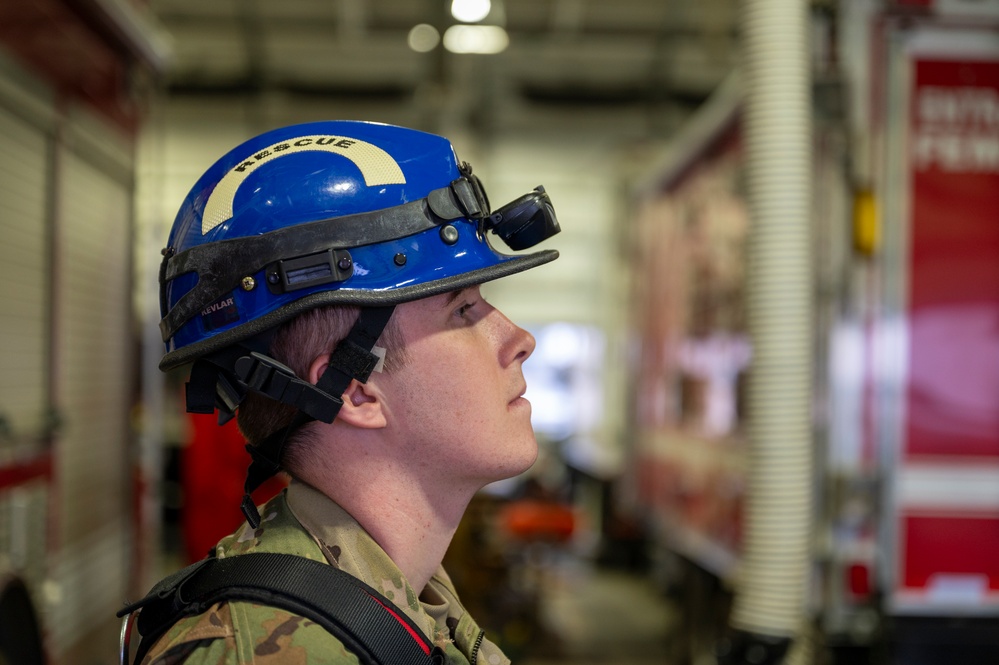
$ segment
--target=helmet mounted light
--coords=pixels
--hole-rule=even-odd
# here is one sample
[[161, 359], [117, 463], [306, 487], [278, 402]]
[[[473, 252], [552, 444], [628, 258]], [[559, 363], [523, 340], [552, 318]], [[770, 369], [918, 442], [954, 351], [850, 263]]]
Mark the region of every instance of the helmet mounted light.
[[487, 218], [487, 228], [495, 233], [513, 250], [527, 249], [534, 246], [558, 233], [560, 229], [549, 195], [545, 191], [543, 186], [539, 186], [532, 192], [522, 196], [512, 202], [505, 205]]

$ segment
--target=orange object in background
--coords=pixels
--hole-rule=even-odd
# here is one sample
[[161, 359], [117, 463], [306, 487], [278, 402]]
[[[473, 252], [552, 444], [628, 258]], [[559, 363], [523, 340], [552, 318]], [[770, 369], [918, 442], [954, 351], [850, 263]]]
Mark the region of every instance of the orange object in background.
[[[185, 555], [190, 563], [204, 558], [221, 538], [233, 532], [245, 520], [240, 509], [246, 472], [251, 460], [245, 449], [246, 442], [236, 426], [235, 419], [220, 427], [214, 414], [189, 414], [189, 439], [184, 449], [181, 473], [181, 485], [183, 492], [181, 519]], [[282, 475], [268, 480], [251, 495], [258, 505], [271, 497], [287, 485], [286, 477]]]
[[572, 510], [566, 506], [557, 502], [534, 499], [521, 499], [511, 503], [500, 511], [499, 523], [506, 532], [520, 540], [566, 543], [572, 536], [576, 526], [576, 518]]

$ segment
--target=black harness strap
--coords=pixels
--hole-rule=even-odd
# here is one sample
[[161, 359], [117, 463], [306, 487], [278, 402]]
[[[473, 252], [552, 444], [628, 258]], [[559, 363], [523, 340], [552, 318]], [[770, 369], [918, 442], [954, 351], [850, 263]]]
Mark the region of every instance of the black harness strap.
[[342, 405], [342, 396], [353, 379], [365, 383], [380, 359], [371, 350], [391, 318], [395, 305], [361, 308], [358, 318], [347, 336], [332, 349], [326, 370], [315, 385], [297, 376], [294, 371], [261, 351], [268, 342], [260, 339], [229, 347], [199, 359], [195, 362], [187, 388], [187, 408], [190, 413], [209, 413], [218, 408], [220, 425], [231, 419], [248, 390], [281, 403], [298, 409], [289, 425], [272, 433], [254, 446], [246, 446], [252, 460], [247, 472], [241, 509], [252, 527], [257, 528], [260, 518], [251, 497], [252, 492], [281, 469], [281, 461], [289, 435], [301, 426], [314, 420], [332, 424]]
[[317, 387], [325, 392], [339, 396], [346, 390], [353, 378], [365, 383], [379, 360], [378, 356], [371, 353], [375, 343], [386, 327], [395, 307], [393, 304], [388, 306], [362, 308], [358, 318], [347, 337], [338, 344], [331, 354], [329, 366], [317, 383]]
[[258, 393], [280, 403], [290, 405], [308, 414], [308, 418], [332, 423], [340, 404], [339, 394], [329, 394], [295, 375], [294, 371], [265, 354], [245, 345], [235, 345], [198, 359], [193, 365], [186, 395], [188, 413], [210, 413], [216, 409], [230, 417], [242, 401], [247, 391]]
[[[323, 418], [323, 422], [333, 422], [342, 404], [341, 397], [354, 378], [365, 384], [379, 359], [371, 350], [384, 330], [394, 310], [394, 305], [388, 306], [361, 308], [359, 316], [348, 335], [331, 352], [329, 364], [315, 386], [298, 380], [312, 390], [320, 394], [333, 397], [327, 419]], [[252, 528], [259, 526], [260, 517], [251, 497], [252, 492], [281, 469], [281, 461], [288, 437], [295, 430], [316, 418], [300, 404], [295, 402], [299, 409], [291, 423], [286, 427], [276, 431], [255, 446], [246, 446], [252, 459], [244, 486], [244, 496], [240, 508]]]
[[208, 558], [175, 573], [154, 586], [146, 597], [123, 608], [117, 615], [122, 617], [141, 609], [136, 625], [142, 638], [134, 662], [139, 663], [159, 637], [183, 617], [199, 615], [221, 601], [246, 601], [286, 610], [314, 621], [340, 640], [349, 651], [355, 654], [363, 665], [443, 665], [444, 655], [400, 609], [376, 590], [354, 577], [326, 563], [288, 554], [266, 553], [251, 553], [222, 559]]

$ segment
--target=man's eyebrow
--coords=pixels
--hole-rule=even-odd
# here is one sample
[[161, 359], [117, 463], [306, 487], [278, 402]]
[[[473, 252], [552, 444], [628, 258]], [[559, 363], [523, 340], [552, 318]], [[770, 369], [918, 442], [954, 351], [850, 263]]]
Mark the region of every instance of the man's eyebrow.
[[446, 296], [445, 307], [452, 305], [455, 302], [466, 292], [472, 287], [467, 287], [462, 289], [461, 289], [447, 293]]

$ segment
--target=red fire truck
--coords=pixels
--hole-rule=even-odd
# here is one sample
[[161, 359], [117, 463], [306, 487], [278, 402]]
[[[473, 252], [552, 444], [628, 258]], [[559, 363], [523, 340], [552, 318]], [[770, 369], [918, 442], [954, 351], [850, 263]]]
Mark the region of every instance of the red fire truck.
[[[999, 655], [999, 8], [993, 3], [941, 0], [937, 2], [841, 3], [836, 11], [816, 11], [813, 50], [812, 199], [814, 339], [814, 513], [811, 554], [812, 588], [803, 619], [806, 648], [825, 651], [849, 663], [859, 649], [904, 663], [993, 662]], [[746, 496], [745, 375], [752, 367], [752, 342], [745, 328], [745, 247], [753, 229], [745, 198], [743, 95], [736, 80], [715, 95], [654, 174], [635, 193], [639, 225], [634, 251], [637, 352], [633, 468], [638, 499], [651, 523], [659, 569], [683, 602], [692, 640], [677, 651], [690, 658], [710, 647], [721, 632], [733, 593], [738, 593]]]

